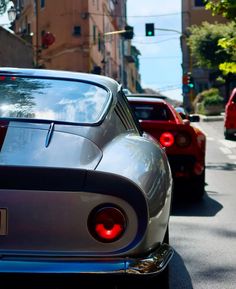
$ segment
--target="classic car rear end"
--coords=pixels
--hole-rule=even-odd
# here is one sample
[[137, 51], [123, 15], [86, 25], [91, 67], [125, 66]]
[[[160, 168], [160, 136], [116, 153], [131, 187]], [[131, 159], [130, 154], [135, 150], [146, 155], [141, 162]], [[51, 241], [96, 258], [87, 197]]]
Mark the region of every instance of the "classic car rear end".
[[157, 97], [152, 96], [150, 97], [137, 94], [133, 96], [129, 94], [128, 99], [136, 114], [144, 131], [145, 131], [154, 137], [166, 150], [172, 171], [172, 173], [176, 187], [185, 188], [189, 183], [191, 186], [191, 192], [193, 197], [201, 198], [204, 194], [205, 178], [205, 160], [206, 138], [202, 131], [195, 127], [190, 125], [189, 120], [183, 120], [171, 105], [166, 101]]
[[142, 133], [134, 118], [119, 84], [111, 79], [95, 75], [55, 71], [4, 68], [0, 70], [0, 89], [3, 96], [0, 100], [0, 173], [1, 177], [0, 192], [0, 212], [1, 216], [0, 239], [0, 273], [51, 274], [68, 273], [106, 274], [157, 275], [163, 271], [168, 264], [173, 252], [167, 241], [172, 189], [172, 176], [165, 152], [151, 137]]

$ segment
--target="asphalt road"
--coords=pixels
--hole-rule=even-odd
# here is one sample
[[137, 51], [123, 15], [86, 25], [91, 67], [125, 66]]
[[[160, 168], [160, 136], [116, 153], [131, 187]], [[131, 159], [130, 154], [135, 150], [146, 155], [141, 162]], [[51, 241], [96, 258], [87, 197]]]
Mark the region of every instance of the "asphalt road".
[[[236, 289], [236, 221], [235, 217], [236, 213], [236, 140], [231, 141], [224, 140], [223, 129], [223, 122], [219, 121], [205, 122], [201, 121], [199, 125], [205, 132], [207, 136], [206, 175], [206, 194], [203, 200], [199, 202], [187, 201], [181, 199], [174, 203], [172, 215], [170, 221], [170, 242], [175, 250], [175, 255], [170, 264], [170, 289]], [[191, 187], [188, 192], [191, 193]]]

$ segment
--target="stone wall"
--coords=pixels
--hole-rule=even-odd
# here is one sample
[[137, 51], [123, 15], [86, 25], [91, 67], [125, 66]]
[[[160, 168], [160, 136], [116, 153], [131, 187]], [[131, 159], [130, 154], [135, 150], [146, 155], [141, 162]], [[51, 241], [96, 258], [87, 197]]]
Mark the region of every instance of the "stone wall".
[[31, 44], [28, 43], [13, 33], [7, 30], [0, 26], [0, 67], [11, 67], [32, 68], [33, 66], [33, 50]]

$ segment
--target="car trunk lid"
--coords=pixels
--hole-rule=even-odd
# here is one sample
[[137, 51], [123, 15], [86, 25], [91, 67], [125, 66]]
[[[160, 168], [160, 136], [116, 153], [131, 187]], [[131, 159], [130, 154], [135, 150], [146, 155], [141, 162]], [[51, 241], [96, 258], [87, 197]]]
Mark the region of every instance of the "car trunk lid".
[[55, 167], [80, 168], [89, 169], [95, 169], [102, 157], [102, 152], [92, 141], [82, 136], [66, 132], [58, 131], [54, 123], [35, 123], [11, 121], [1, 121], [0, 132], [0, 147], [1, 151], [0, 156], [0, 165], [36, 166]]

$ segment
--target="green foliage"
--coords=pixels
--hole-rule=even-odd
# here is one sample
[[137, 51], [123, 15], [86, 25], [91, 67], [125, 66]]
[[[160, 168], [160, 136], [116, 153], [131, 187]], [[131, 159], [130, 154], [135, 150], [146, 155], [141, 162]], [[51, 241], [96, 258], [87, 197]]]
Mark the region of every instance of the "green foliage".
[[232, 61], [230, 62], [224, 62], [219, 65], [219, 69], [226, 75], [229, 73], [236, 73], [236, 37], [233, 37], [229, 38], [223, 38], [219, 40], [218, 45], [220, 46], [227, 51], [227, 53], [231, 54], [232, 58]]
[[211, 88], [211, 89], [203, 91], [201, 94], [202, 98], [202, 102], [204, 106], [209, 105], [214, 105], [223, 104], [224, 100], [222, 96], [220, 94], [219, 89], [215, 88]]
[[[206, 2], [205, 7], [207, 10], [211, 10], [213, 16], [214, 15], [220, 15], [230, 20], [234, 21], [235, 24], [236, 20], [236, 0], [204, 0], [205, 4]], [[229, 35], [219, 40], [219, 46], [226, 50], [227, 53], [232, 55], [232, 61], [224, 61], [219, 65], [219, 69], [226, 75], [229, 73], [236, 73], [236, 38], [235, 34], [233, 35]]]
[[212, 11], [212, 15], [221, 15], [226, 18], [235, 21], [236, 19], [236, 1], [234, 0], [204, 0], [206, 9]]
[[215, 88], [211, 88], [211, 89], [206, 90], [198, 94], [195, 102], [196, 112], [205, 115], [217, 115], [221, 113], [224, 109], [224, 100], [222, 96], [220, 94], [219, 89]]
[[224, 74], [226, 75], [230, 73], [236, 74], [236, 62], [225, 62], [221, 64], [220, 63], [219, 68], [223, 73]]
[[[219, 23], [212, 24], [205, 22], [200, 26], [194, 25], [189, 28], [190, 33], [187, 43], [190, 48], [192, 56], [195, 62], [194, 65], [210, 69], [218, 69], [221, 64], [226, 62], [229, 63], [234, 62], [235, 58], [235, 44], [234, 40], [236, 37], [236, 33], [235, 24], [232, 22], [225, 24], [217, 24]], [[228, 40], [232, 40], [231, 41], [229, 45]]]

